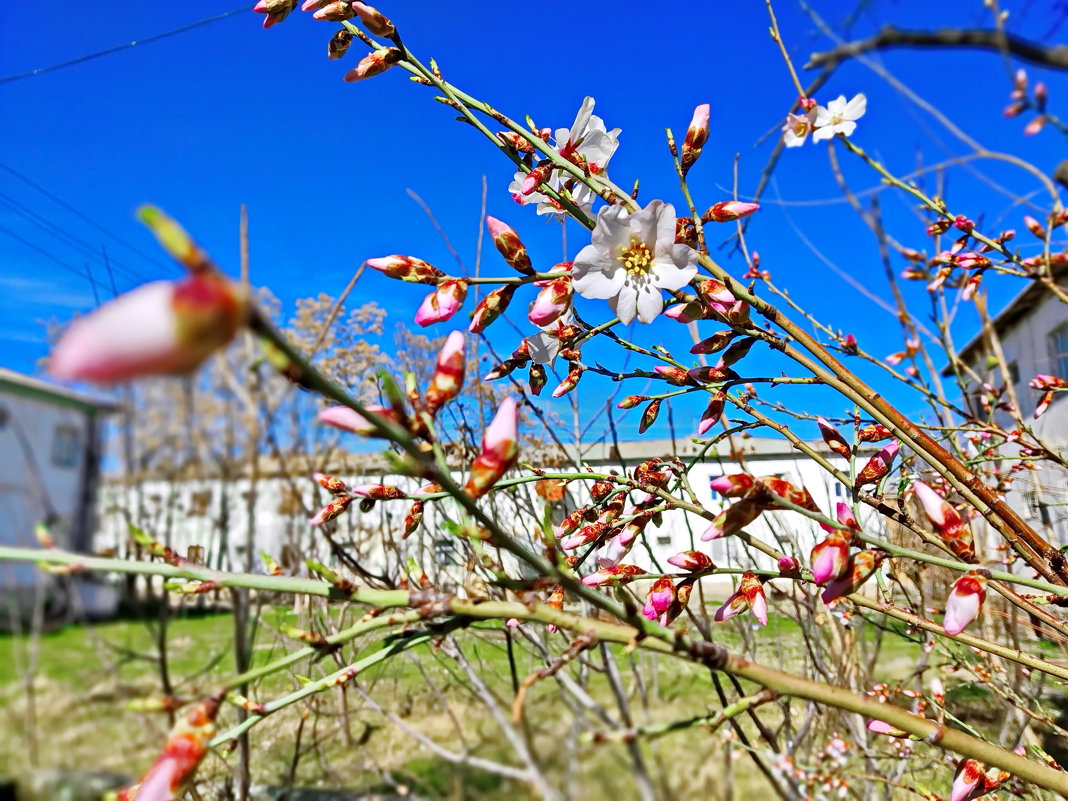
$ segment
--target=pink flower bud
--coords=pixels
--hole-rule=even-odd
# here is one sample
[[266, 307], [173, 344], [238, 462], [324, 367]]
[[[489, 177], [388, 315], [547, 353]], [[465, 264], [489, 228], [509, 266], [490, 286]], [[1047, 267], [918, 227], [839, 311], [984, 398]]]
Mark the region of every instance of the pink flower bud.
[[675, 555], [667, 559], [668, 563], [688, 572], [695, 572], [713, 569], [714, 565], [710, 557], [703, 553], [698, 551], [686, 551]]
[[373, 500], [395, 500], [406, 499], [408, 496], [399, 488], [378, 483], [368, 483], [355, 486], [351, 489], [352, 494], [356, 496]]
[[[375, 435], [376, 430], [370, 421], [364, 416], [355, 410], [345, 406], [332, 406], [319, 412], [318, 418], [320, 422], [349, 432], [364, 435]], [[368, 412], [380, 416], [385, 417], [393, 422], [398, 422], [398, 417], [393, 411], [385, 407], [377, 405], [365, 407]]]
[[477, 305], [468, 329], [472, 333], [481, 333], [501, 315], [507, 309], [516, 290], [516, 284], [508, 284], [491, 292]]
[[977, 617], [985, 599], [987, 579], [982, 573], [972, 570], [958, 578], [954, 583], [947, 599], [943, 625], [943, 629], [947, 635], [952, 636], [959, 634]]
[[241, 287], [214, 273], [197, 273], [175, 282], [160, 281], [143, 285], [110, 301], [86, 316], [72, 322], [52, 351], [48, 372], [60, 379], [105, 382], [126, 381], [145, 376], [190, 373], [214, 352], [229, 342], [246, 320], [249, 308], [246, 294]]
[[432, 416], [447, 403], [458, 395], [462, 387], [465, 373], [464, 334], [459, 331], [453, 331], [447, 338], [437, 357], [434, 373], [426, 391], [426, 409]]
[[375, 8], [362, 2], [355, 1], [350, 3], [352, 8], [359, 17], [361, 22], [373, 35], [390, 38], [396, 36], [396, 29], [391, 21]]
[[331, 21], [336, 22], [350, 19], [355, 16], [355, 12], [350, 6], [348, 0], [336, 0], [326, 4], [313, 13], [313, 18], [322, 21]]
[[825, 604], [829, 604], [839, 598], [857, 591], [877, 570], [885, 558], [885, 553], [878, 551], [866, 550], [854, 554], [850, 557], [846, 570], [837, 578], [832, 580], [826, 587], [821, 597]]
[[646, 602], [642, 612], [647, 619], [655, 620], [668, 611], [675, 599], [675, 590], [672, 578], [668, 576], [664, 576], [653, 583], [646, 597]]
[[950, 801], [970, 801], [986, 794], [986, 778], [985, 774], [986, 766], [974, 759], [962, 759], [958, 764], [951, 787]]
[[908, 732], [897, 728], [883, 721], [873, 719], [868, 721], [866, 725], [867, 729], [875, 733], [893, 737], [902, 738], [909, 736]]
[[828, 447], [835, 453], [844, 458], [849, 459], [852, 453], [852, 448], [835, 426], [823, 417], [817, 417], [817, 423], [823, 438]]
[[546, 162], [531, 170], [525, 175], [521, 184], [520, 193], [521, 197], [526, 197], [538, 190], [541, 185], [548, 179], [552, 171], [554, 165], [550, 162]]
[[726, 396], [723, 391], [717, 391], [712, 397], [699, 422], [697, 429], [697, 435], [702, 436], [708, 432], [721, 419], [725, 406]]
[[734, 332], [730, 330], [721, 331], [697, 343], [690, 349], [690, 353], [695, 354], [713, 354], [727, 347], [735, 336]]
[[916, 481], [911, 484], [915, 496], [923, 508], [934, 530], [951, 549], [956, 556], [964, 561], [970, 562], [976, 560], [972, 536], [958, 512], [929, 486], [922, 482]]
[[319, 526], [329, 521], [334, 519], [344, 512], [356, 497], [347, 495], [339, 497], [321, 509], [309, 522], [311, 526]]
[[483, 436], [481, 452], [472, 464], [468, 481], [464, 490], [473, 498], [477, 498], [487, 493], [493, 486], [514, 464], [518, 455], [517, 437], [518, 419], [518, 408], [514, 399], [508, 396], [502, 403], [494, 419], [486, 429]]
[[541, 327], [549, 326], [567, 312], [571, 305], [573, 290], [571, 279], [567, 277], [551, 281], [541, 289], [535, 300], [529, 308], [528, 318], [531, 322]]
[[491, 216], [486, 216], [486, 223], [495, 246], [508, 264], [522, 274], [528, 275], [534, 272], [527, 250], [515, 231], [510, 226]]
[[582, 578], [582, 584], [591, 587], [601, 586], [605, 584], [621, 584], [630, 582], [637, 576], [645, 572], [642, 568], [631, 565], [620, 564], [610, 567], [600, 569], [594, 573]]
[[694, 301], [687, 303], [677, 303], [667, 308], [664, 312], [664, 316], [681, 323], [689, 323], [697, 320], [702, 319], [706, 316], [706, 310], [700, 302]]
[[681, 157], [681, 164], [684, 175], [699, 157], [708, 138], [709, 130], [710, 104], [705, 103], [696, 107], [682, 146]]
[[889, 474], [893, 460], [900, 447], [899, 443], [895, 440], [873, 455], [859, 473], [854, 486], [858, 488], [868, 484], [876, 484]]
[[564, 396], [575, 389], [585, 370], [585, 368], [579, 364], [573, 364], [568, 373], [556, 388], [552, 391], [552, 398], [558, 398]]
[[701, 536], [702, 541], [709, 541], [732, 535], [736, 533], [759, 517], [762, 510], [760, 505], [749, 499], [743, 499], [718, 514]]
[[436, 289], [425, 298], [415, 316], [415, 322], [423, 327], [450, 319], [462, 306], [468, 290], [468, 285], [466, 281], [454, 279], [448, 279], [441, 282]]
[[425, 261], [412, 257], [396, 254], [388, 256], [373, 258], [366, 261], [367, 266], [379, 271], [390, 277], [409, 282], [432, 284], [437, 284], [440, 279], [445, 277], [445, 273]]
[[338, 478], [317, 472], [313, 474], [314, 479], [326, 490], [335, 495], [348, 494], [350, 491], [347, 485]]
[[294, 9], [296, 5], [296, 0], [259, 0], [253, 7], [254, 12], [267, 15], [262, 26], [266, 29], [283, 21]]
[[1039, 239], [1044, 240], [1046, 239], [1047, 233], [1046, 228], [1036, 219], [1026, 214], [1023, 218], [1024, 225], [1032, 235]]
[[716, 222], [721, 223], [734, 221], [748, 216], [756, 212], [761, 206], [757, 203], [746, 202], [730, 200], [718, 202], [708, 209], [702, 217], [703, 222]]
[[357, 82], [381, 74], [400, 61], [403, 53], [397, 48], [388, 47], [379, 49], [367, 55], [351, 70], [342, 77], [345, 82]]
[[762, 626], [766, 626], [768, 621], [766, 597], [761, 583], [758, 577], [750, 571], [746, 571], [742, 577], [737, 591], [727, 599], [714, 615], [716, 621], [722, 622], [748, 609]]
[[718, 477], [710, 480], [709, 485], [711, 490], [725, 497], [743, 497], [756, 484], [755, 479], [750, 475], [743, 473], [738, 473]]
[[814, 581], [818, 584], [825, 584], [842, 576], [845, 572], [849, 563], [849, 541], [845, 535], [836, 531], [828, 535], [825, 539], [814, 546], [810, 555], [810, 563]]

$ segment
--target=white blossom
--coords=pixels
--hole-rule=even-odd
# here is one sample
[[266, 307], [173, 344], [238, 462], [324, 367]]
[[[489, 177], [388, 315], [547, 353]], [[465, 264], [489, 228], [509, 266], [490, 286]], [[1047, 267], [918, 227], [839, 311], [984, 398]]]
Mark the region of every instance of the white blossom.
[[813, 140], [818, 141], [831, 138], [838, 133], [848, 136], [852, 134], [856, 128], [856, 120], [863, 116], [866, 110], [866, 98], [864, 94], [857, 94], [847, 104], [844, 94], [828, 103], [827, 107], [817, 106], [814, 125]]
[[803, 145], [808, 135], [813, 129], [816, 116], [816, 108], [802, 114], [789, 113], [783, 128], [783, 139], [785, 147], [797, 147]]
[[581, 296], [594, 299], [606, 299], [622, 323], [629, 324], [636, 316], [641, 322], [650, 323], [663, 309], [662, 290], [676, 290], [686, 285], [695, 276], [697, 254], [689, 245], [675, 243], [676, 217], [674, 207], [655, 199], [644, 209], [629, 214], [621, 205], [606, 206], [600, 210], [591, 238], [591, 244], [583, 248], [575, 258], [572, 269], [574, 290]]
[[[608, 131], [603, 120], [593, 113], [595, 102], [592, 97], [585, 97], [571, 129], [562, 128], [555, 130], [554, 149], [563, 157], [577, 163], [586, 162], [592, 174], [603, 175], [610, 159], [618, 147], [619, 128]], [[547, 187], [559, 193], [566, 184], [574, 204], [586, 210], [591, 208], [596, 196], [594, 192], [559, 169], [555, 169], [545, 183]], [[537, 203], [537, 214], [563, 215], [566, 211], [545, 194], [536, 191], [524, 196], [521, 191], [526, 172], [518, 171], [508, 189], [513, 198], [522, 205]]]

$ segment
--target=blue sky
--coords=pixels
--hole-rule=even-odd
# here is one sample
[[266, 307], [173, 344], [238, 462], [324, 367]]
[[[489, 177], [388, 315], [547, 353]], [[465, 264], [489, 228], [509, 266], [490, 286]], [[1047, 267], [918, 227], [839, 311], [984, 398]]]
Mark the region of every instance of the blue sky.
[[[470, 267], [474, 259], [483, 175], [488, 183], [488, 212], [514, 225], [544, 268], [562, 256], [561, 230], [509, 198], [510, 164], [399, 69], [354, 86], [340, 80], [359, 54], [357, 42], [345, 63], [327, 61], [324, 49], [335, 26], [300, 14], [265, 32], [257, 14], [245, 13], [64, 69], [4, 83], [2, 77], [40, 68], [233, 10], [233, 1], [159, 4], [117, 0], [100, 4], [73, 24], [60, 24], [31, 4], [12, 4], [0, 34], [0, 365], [32, 373], [46, 352], [44, 323], [90, 309], [99, 298], [112, 293], [100, 250], [106, 247], [120, 292], [146, 280], [179, 275], [133, 217], [136, 206], [151, 201], [177, 217], [228, 269], [237, 272], [239, 206], [247, 203], [251, 220], [253, 283], [269, 286], [285, 302], [320, 292], [339, 293], [363, 258], [395, 252], [409, 253], [454, 270], [447, 248], [407, 190], [423, 197]], [[712, 136], [690, 180], [701, 208], [729, 196], [736, 153], [741, 197], [753, 192], [773, 143], [760, 137], [778, 125], [796, 94], [770, 37], [763, 3], [690, 3], [669, 14], [635, 2], [583, 2], [552, 18], [539, 18], [524, 4], [382, 2], [381, 9], [393, 18], [416, 55], [436, 58], [450, 81], [518, 118], [529, 113], [540, 126], [569, 126], [584, 95], [596, 97], [598, 114], [623, 133], [610, 173], [624, 187], [641, 177], [642, 198], [682, 203], [662, 135], [666, 125], [682, 135], [695, 103], [712, 103]], [[829, 263], [878, 295], [888, 295], [873, 237], [840, 198], [823, 145], [787, 152], [749, 237], [778, 284], [823, 319], [854, 333], [869, 350], [882, 355], [902, 348], [894, 317], [841, 279]], [[994, 53], [900, 51], [877, 56], [878, 62], [989, 150], [1014, 153], [1049, 174], [1065, 154], [1063, 137], [1051, 128], [1030, 139], [1020, 135], [1025, 120], [1001, 116], [1011, 85], [1004, 65]], [[854, 139], [899, 173], [970, 152], [970, 147], [862, 63], [841, 66], [818, 100], [865, 91], [870, 101]], [[948, 177], [949, 205], [980, 220], [987, 230], [1022, 226], [1019, 201], [1039, 188], [1033, 176], [1000, 162], [978, 164], [1007, 194], [959, 168]], [[980, 1], [939, 3], [868, 3], [851, 31], [855, 39], [889, 21], [901, 27], [989, 26]], [[424, 293], [371, 274], [363, 279], [354, 297], [384, 304], [393, 322], [410, 321]], [[800, 69], [808, 54], [831, 44], [798, 5], [784, 0], [777, 7], [780, 25]], [[930, 246], [911, 204], [897, 192], [882, 192], [881, 202], [891, 233], [914, 248]], [[1063, 9], [1051, 14], [1045, 4], [1024, 3], [1009, 24], [1024, 36], [1060, 40]], [[845, 176], [857, 192], [878, 188], [876, 175], [839, 148]], [[683, 349], [685, 329], [665, 320], [635, 335]], [[1028, 66], [1032, 80], [1046, 80], [1055, 111], [1064, 93], [1064, 76]], [[812, 5], [837, 29], [850, 4], [819, 0]], [[953, 325], [959, 342], [975, 332], [974, 312], [965, 308]], [[991, 282], [991, 306], [999, 309], [1019, 287]], [[573, 224], [568, 231], [568, 256], [585, 244], [584, 232]], [[924, 287], [912, 284], [909, 299], [927, 308]], [[482, 271], [507, 270], [490, 251]], [[497, 333], [499, 349], [515, 347], [511, 332]], [[754, 350], [754, 373], [774, 364]], [[605, 395], [591, 390], [583, 405], [600, 406]], [[700, 410], [681, 408], [683, 427]], [[594, 321], [608, 312], [588, 307]]]

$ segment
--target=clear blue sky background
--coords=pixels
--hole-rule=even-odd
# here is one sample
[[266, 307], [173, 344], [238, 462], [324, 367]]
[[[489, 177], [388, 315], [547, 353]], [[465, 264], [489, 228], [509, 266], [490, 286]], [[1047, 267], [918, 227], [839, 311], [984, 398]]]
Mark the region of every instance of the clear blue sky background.
[[[362, 53], [358, 42], [342, 64], [325, 59], [326, 43], [336, 26], [296, 13], [280, 26], [261, 31], [259, 14], [241, 13], [170, 38], [34, 77], [0, 84], [0, 365], [32, 373], [46, 351], [45, 322], [86, 311], [112, 293], [99, 249], [107, 247], [120, 292], [148, 279], [178, 275], [132, 215], [139, 203], [154, 202], [175, 216], [230, 270], [237, 270], [239, 206], [247, 203], [251, 219], [253, 282], [269, 286], [286, 303], [320, 292], [339, 293], [363, 258], [407, 252], [454, 270], [442, 240], [405, 190], [422, 195], [469, 265], [473, 263], [483, 174], [488, 182], [488, 211], [516, 227], [543, 268], [560, 259], [561, 229], [512, 202], [506, 190], [513, 168], [486, 143], [398, 69], [363, 84], [345, 85], [340, 77]], [[546, 17], [525, 4], [383, 2], [415, 54], [436, 57], [449, 80], [519, 118], [529, 113], [539, 125], [567, 126], [587, 93], [609, 126], [624, 129], [610, 174], [623, 187], [641, 177], [642, 198], [681, 202], [662, 134], [666, 125], [682, 135], [695, 103], [712, 103], [712, 137], [690, 178], [701, 208], [729, 196], [734, 158], [738, 154], [740, 195], [752, 193], [773, 144], [762, 135], [777, 126], [796, 95], [773, 43], [763, 2], [664, 5], [632, 2], [578, 2]], [[809, 145], [786, 154], [749, 237], [768, 270], [796, 299], [882, 355], [902, 348], [895, 318], [838, 277], [828, 262], [880, 296], [888, 295], [873, 238], [840, 197], [828, 165], [827, 147]], [[1011, 85], [1004, 63], [993, 53], [897, 50], [874, 58], [988, 149], [1022, 155], [1048, 174], [1066, 154], [1063, 136], [1050, 128], [1030, 140], [1020, 134], [1025, 120], [1001, 117]], [[149, 36], [234, 9], [228, 2], [152, 3], [112, 0], [62, 21], [25, 2], [6, 6], [0, 33], [0, 78]], [[819, 100], [865, 91], [870, 101], [854, 139], [900, 173], [971, 151], [967, 145], [866, 66], [853, 61], [839, 69]], [[1022, 226], [1019, 198], [1034, 196], [1039, 182], [1014, 167], [987, 161], [979, 164], [1008, 194], [957, 169], [947, 188], [951, 207], [981, 219], [987, 230]], [[990, 26], [979, 0], [935, 3], [866, 2], [849, 35], [865, 37], [887, 21], [903, 27]], [[384, 304], [392, 321], [410, 321], [423, 292], [371, 274], [363, 279], [354, 297]], [[1046, 42], [1063, 40], [1064, 3], [1023, 2], [1009, 23], [1014, 31]], [[810, 53], [832, 45], [792, 0], [780, 0], [779, 21], [799, 68]], [[880, 198], [893, 235], [915, 248], [929, 247], [921, 221], [901, 195], [885, 191]], [[639, 335], [682, 349], [689, 343], [684, 327], [663, 320]], [[859, 192], [878, 187], [876, 176], [839, 149], [848, 181]], [[1029, 66], [1031, 77], [1049, 83], [1052, 107], [1064, 113], [1064, 76]], [[852, 3], [816, 0], [814, 7], [838, 30]], [[953, 325], [960, 340], [975, 332], [974, 313], [966, 308]], [[1019, 287], [991, 283], [993, 308], [1000, 308]], [[568, 256], [585, 243], [585, 233], [570, 225]], [[928, 303], [922, 285], [906, 287], [916, 304]], [[699, 410], [682, 407], [680, 425], [691, 426]], [[505, 351], [517, 344], [503, 327], [496, 337]], [[584, 405], [599, 407], [605, 395], [589, 390]], [[602, 320], [608, 309], [588, 307], [587, 318]], [[773, 364], [754, 350], [753, 370]], [[483, 272], [501, 265], [491, 250]]]

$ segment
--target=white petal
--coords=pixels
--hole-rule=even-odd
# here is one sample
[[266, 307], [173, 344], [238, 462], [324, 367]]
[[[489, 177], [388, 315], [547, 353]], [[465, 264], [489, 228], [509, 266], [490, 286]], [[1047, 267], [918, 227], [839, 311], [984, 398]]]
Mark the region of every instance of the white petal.
[[816, 107], [816, 114], [812, 124], [817, 128], [831, 124], [834, 116], [832, 112], [828, 108], [821, 106]]
[[841, 95], [837, 98], [829, 102], [827, 106], [828, 112], [835, 116], [841, 116], [846, 108], [847, 103], [844, 95]]
[[618, 260], [608, 259], [602, 250], [593, 245], [588, 245], [579, 252], [574, 261], [572, 268], [573, 287], [580, 296], [592, 299], [607, 299], [617, 294], [625, 282], [626, 274]]
[[846, 136], [850, 135], [855, 131], [857, 124], [850, 120], [845, 120], [832, 127], [835, 133], [840, 133]]
[[644, 323], [650, 323], [663, 311], [663, 299], [660, 290], [648, 282], [644, 282], [638, 287], [637, 300], [637, 311], [638, 319]]
[[820, 141], [833, 138], [834, 134], [833, 126], [828, 126], [826, 127], [820, 127], [815, 130], [812, 135], [813, 141]]
[[863, 116], [866, 111], [866, 97], [862, 92], [850, 100], [845, 109], [842, 115], [845, 120], [856, 120]]
[[656, 226], [655, 253], [665, 252], [674, 243], [676, 228], [676, 214], [673, 205], [660, 203], [659, 201], [652, 201], [660, 204], [656, 213]]
[[623, 324], [629, 324], [634, 320], [637, 309], [637, 293], [634, 287], [630, 284], [624, 284], [620, 289], [618, 294], [609, 299], [609, 304], [615, 314]]
[[595, 227], [591, 235], [591, 241], [592, 245], [607, 253], [619, 247], [629, 245], [630, 238], [629, 215], [626, 209], [620, 205], [604, 206], [598, 213]]
[[571, 135], [571, 140], [577, 142], [587, 131], [595, 104], [595, 100], [591, 97], [587, 96], [582, 103], [570, 131]]
[[659, 200], [653, 200], [645, 208], [631, 214], [628, 219], [629, 229], [629, 235], [626, 244], [629, 244], [631, 238], [636, 238], [650, 247], [650, 250], [655, 250], [658, 230], [659, 215], [664, 204]]

